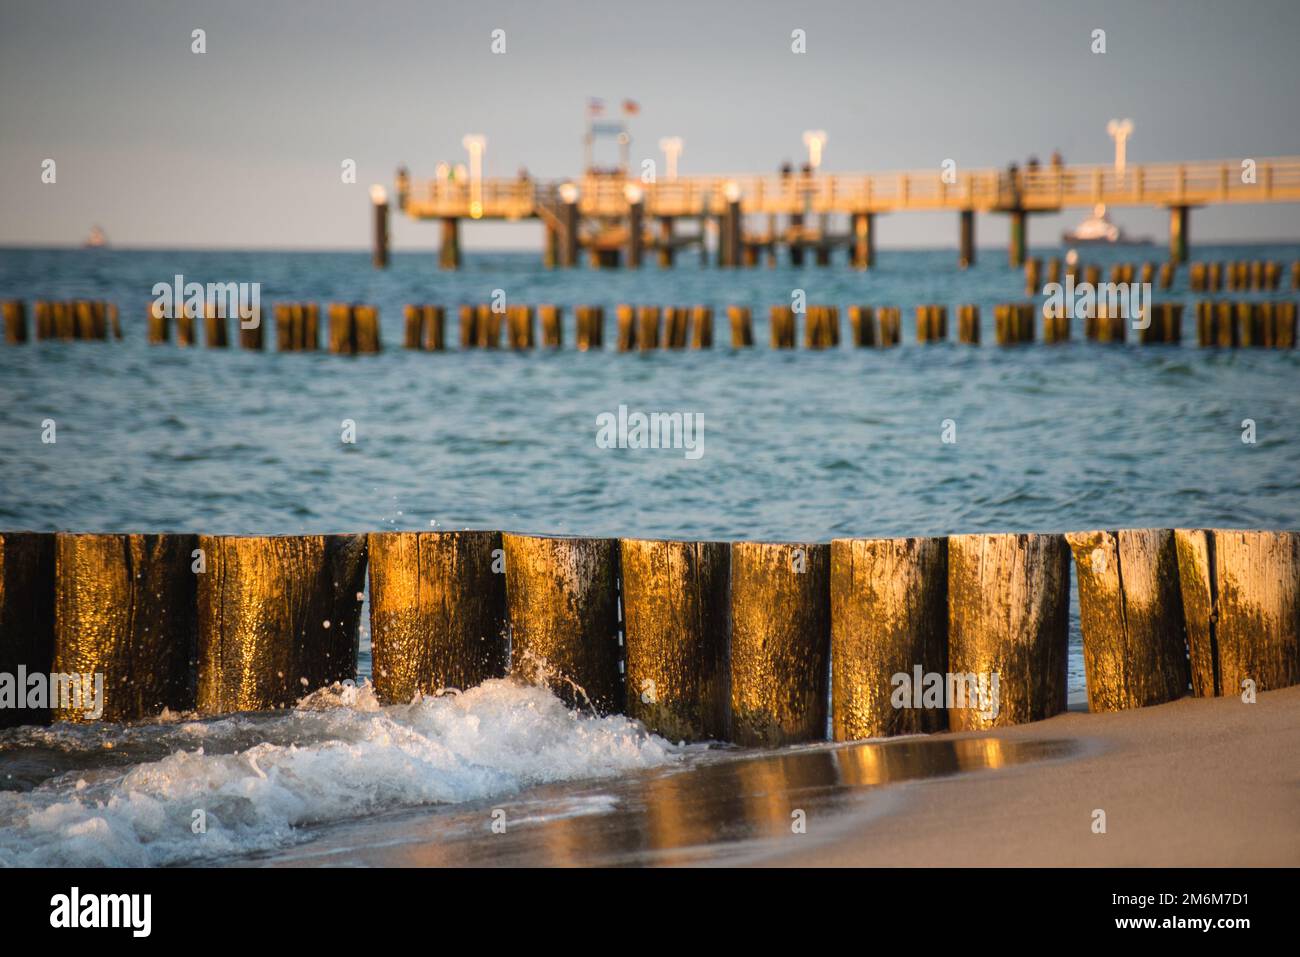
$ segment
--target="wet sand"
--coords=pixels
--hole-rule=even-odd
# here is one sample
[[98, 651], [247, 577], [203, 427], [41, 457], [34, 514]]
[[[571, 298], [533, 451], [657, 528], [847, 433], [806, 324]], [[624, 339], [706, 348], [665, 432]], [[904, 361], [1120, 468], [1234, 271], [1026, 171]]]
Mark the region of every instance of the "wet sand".
[[[683, 767], [643, 772], [613, 779], [542, 786], [492, 803], [403, 811], [325, 829], [303, 845], [242, 863], [276, 866], [377, 866], [912, 865], [1294, 865], [1300, 862], [1300, 687], [1262, 695], [1254, 706], [1232, 699], [1187, 699], [1167, 705], [1117, 714], [1068, 713], [1043, 722], [993, 732], [936, 735], [854, 745], [820, 745], [774, 751], [714, 750], [692, 756]], [[1106, 811], [1106, 834], [1093, 834], [1093, 809]]]
[[[894, 786], [889, 815], [855, 820], [850, 812], [834, 843], [805, 848], [787, 847], [757, 859], [762, 864], [833, 866], [1247, 866], [1300, 864], [1300, 686], [1261, 694], [1253, 706], [1237, 698], [1185, 699], [1161, 706], [1110, 714], [1069, 713], [1046, 721], [996, 732], [996, 739], [1009, 743], [1050, 739], [1076, 742], [1082, 751], [1070, 760], [1012, 766], [997, 774], [968, 775]], [[1106, 811], [1106, 834], [1092, 833], [1093, 809]]]

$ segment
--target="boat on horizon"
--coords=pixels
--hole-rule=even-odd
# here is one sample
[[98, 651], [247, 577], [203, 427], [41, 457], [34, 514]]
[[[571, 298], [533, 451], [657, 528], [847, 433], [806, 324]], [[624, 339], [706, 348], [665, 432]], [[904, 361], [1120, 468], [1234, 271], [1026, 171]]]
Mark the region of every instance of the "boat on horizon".
[[92, 227], [89, 235], [83, 244], [83, 248], [103, 248], [108, 246], [108, 239], [103, 229], [100, 226], [96, 225]]
[[1125, 234], [1123, 229], [1108, 218], [1105, 204], [1097, 204], [1094, 208], [1093, 215], [1085, 220], [1074, 230], [1062, 233], [1062, 242], [1067, 245], [1132, 245], [1137, 246], [1152, 245], [1153, 241], [1150, 237], [1130, 237]]

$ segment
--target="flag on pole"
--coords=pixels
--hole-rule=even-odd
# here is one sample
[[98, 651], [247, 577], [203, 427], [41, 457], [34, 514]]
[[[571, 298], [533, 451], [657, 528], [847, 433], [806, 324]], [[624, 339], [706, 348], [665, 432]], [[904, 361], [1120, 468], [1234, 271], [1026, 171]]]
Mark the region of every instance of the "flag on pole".
[[629, 99], [625, 99], [622, 104], [623, 112], [628, 115], [633, 115], [639, 113], [639, 105], [634, 101]]
[[603, 99], [595, 97], [588, 98], [587, 110], [589, 116], [601, 116], [604, 112], [605, 104]]

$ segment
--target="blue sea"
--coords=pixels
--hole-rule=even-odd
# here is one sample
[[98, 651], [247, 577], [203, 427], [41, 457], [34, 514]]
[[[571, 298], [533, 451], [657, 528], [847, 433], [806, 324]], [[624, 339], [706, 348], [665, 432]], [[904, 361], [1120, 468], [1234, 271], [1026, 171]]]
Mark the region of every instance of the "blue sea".
[[[992, 306], [1025, 299], [1023, 274], [1006, 266], [1005, 250], [982, 250], [978, 265], [960, 272], [954, 251], [880, 251], [875, 270], [858, 274], [845, 265], [715, 270], [684, 254], [675, 269], [545, 271], [537, 253], [469, 254], [461, 272], [439, 272], [435, 253], [396, 253], [388, 271], [373, 270], [367, 253], [0, 249], [0, 299], [99, 298], [118, 303], [125, 340], [0, 346], [0, 528], [41, 530], [278, 533], [477, 528], [589, 535], [774, 540], [1155, 526], [1300, 527], [1300, 352], [1198, 349], [1186, 272], [1155, 299], [1187, 302], [1182, 346], [1102, 345], [1076, 341], [1002, 348], [993, 345]], [[87, 772], [61, 760], [0, 799], [0, 863], [159, 863], [235, 859], [298, 841], [300, 823], [350, 819], [367, 808], [484, 800], [541, 783], [655, 769], [691, 758], [615, 718], [580, 728], [523, 689], [501, 686], [464, 701], [393, 714], [365, 696], [281, 718], [169, 723], [128, 732], [58, 728], [4, 733], [4, 747], [28, 757], [91, 753], [108, 737], [140, 761]], [[265, 316], [275, 301], [357, 301], [379, 306], [385, 350], [380, 355], [276, 354], [270, 329], [266, 353], [145, 344], [144, 321], [155, 283], [259, 282]], [[902, 307], [904, 345], [890, 350], [850, 349], [841, 349], [777, 351], [768, 348], [767, 311], [800, 289], [811, 303]], [[565, 347], [557, 352], [457, 351], [456, 304], [490, 301], [499, 289], [507, 302], [565, 306]], [[613, 349], [615, 304], [714, 305], [716, 345], [710, 350], [620, 354]], [[702, 415], [703, 455], [690, 459], [679, 449], [608, 449], [597, 446], [597, 417], [620, 408]], [[924, 302], [948, 304], [953, 335], [957, 304], [981, 306], [984, 346], [915, 344], [913, 308]], [[187, 822], [197, 792], [229, 796], [223, 841], [201, 852], [154, 832]], [[447, 304], [449, 351], [432, 354], [401, 349], [404, 304]], [[605, 351], [575, 351], [572, 305], [606, 306]], [[1194, 247], [1193, 260], [1277, 259], [1290, 266], [1300, 246]], [[757, 347], [735, 352], [727, 345], [725, 305], [752, 306]], [[1103, 264], [1163, 256], [1162, 249], [1083, 250], [1082, 261]], [[1084, 691], [1076, 614], [1069, 669], [1073, 699]], [[545, 717], [525, 733], [508, 720], [521, 705]], [[251, 787], [267, 791], [254, 813], [237, 799]], [[1296, 299], [1291, 290], [1222, 297]], [[56, 421], [57, 442], [41, 442], [45, 419]], [[356, 442], [340, 441], [345, 419], [355, 423]], [[1255, 442], [1243, 442], [1244, 421], [1254, 421]]]

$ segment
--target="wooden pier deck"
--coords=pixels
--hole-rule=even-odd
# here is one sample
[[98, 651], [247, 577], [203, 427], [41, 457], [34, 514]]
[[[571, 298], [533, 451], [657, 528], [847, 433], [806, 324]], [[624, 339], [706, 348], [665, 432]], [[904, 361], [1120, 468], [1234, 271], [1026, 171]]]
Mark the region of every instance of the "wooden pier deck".
[[[1300, 156], [1199, 162], [1138, 164], [1119, 170], [1113, 165], [1067, 165], [1017, 169], [929, 170], [874, 173], [793, 173], [688, 176], [648, 183], [618, 175], [590, 175], [570, 180], [538, 180], [524, 177], [412, 182], [404, 170], [399, 171], [396, 190], [399, 209], [412, 219], [444, 222], [442, 266], [454, 269], [460, 262], [457, 225], [460, 220], [542, 221], [547, 231], [547, 262], [556, 266], [576, 265], [578, 249], [591, 249], [595, 265], [617, 265], [640, 266], [643, 254], [657, 250], [661, 266], [670, 266], [674, 250], [702, 243], [710, 221], [718, 224], [718, 265], [756, 264], [752, 251], [786, 244], [796, 265], [804, 250], [849, 246], [853, 265], [868, 269], [874, 262], [874, 216], [883, 213], [950, 211], [960, 213], [961, 262], [968, 264], [974, 260], [974, 215], [984, 212], [1012, 216], [1011, 265], [1023, 264], [1029, 214], [1059, 212], [1072, 208], [1154, 206], [1171, 210], [1170, 251], [1173, 261], [1186, 261], [1189, 211], [1196, 207], [1231, 204], [1300, 202]], [[827, 221], [834, 215], [850, 217], [850, 229], [832, 234]], [[684, 236], [675, 233], [676, 221], [696, 219], [700, 228]], [[760, 231], [746, 232], [745, 218], [767, 218]]]

